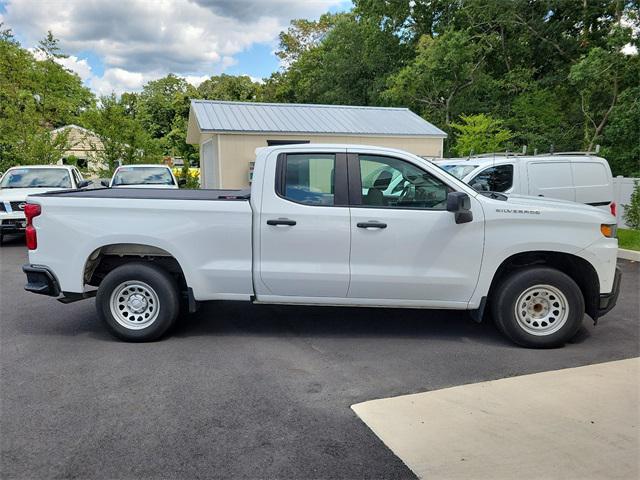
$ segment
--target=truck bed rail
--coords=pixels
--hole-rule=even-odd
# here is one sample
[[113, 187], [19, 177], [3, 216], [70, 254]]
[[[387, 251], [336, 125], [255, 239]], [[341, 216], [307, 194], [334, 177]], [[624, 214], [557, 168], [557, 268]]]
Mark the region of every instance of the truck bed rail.
[[245, 201], [250, 199], [250, 189], [240, 190], [198, 189], [191, 190], [185, 189], [119, 188], [98, 188], [96, 189], [66, 190], [50, 192], [32, 195], [29, 197], [42, 197], [57, 196], [87, 198], [141, 199], [184, 200], [202, 200], [206, 201], [237, 200]]

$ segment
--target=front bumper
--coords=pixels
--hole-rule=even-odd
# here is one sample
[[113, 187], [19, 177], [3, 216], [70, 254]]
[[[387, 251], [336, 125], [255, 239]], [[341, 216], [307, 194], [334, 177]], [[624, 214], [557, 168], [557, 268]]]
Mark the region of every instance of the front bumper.
[[616, 267], [614, 279], [613, 286], [611, 293], [605, 294], [600, 294], [598, 312], [598, 316], [603, 316], [615, 307], [619, 295], [621, 279], [622, 274], [620, 268]]
[[9, 219], [4, 219], [0, 220], [0, 234], [8, 234], [24, 232], [26, 225], [26, 219], [22, 218], [13, 218]]
[[27, 277], [27, 283], [24, 288], [27, 291], [34, 293], [52, 296], [56, 297], [60, 295], [60, 288], [57, 279], [51, 270], [44, 266], [26, 264], [21, 268]]

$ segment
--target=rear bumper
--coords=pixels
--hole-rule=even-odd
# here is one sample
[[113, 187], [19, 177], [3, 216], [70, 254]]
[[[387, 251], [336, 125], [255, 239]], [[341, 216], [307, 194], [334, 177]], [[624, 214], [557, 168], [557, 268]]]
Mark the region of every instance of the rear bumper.
[[34, 293], [56, 297], [60, 295], [60, 288], [56, 278], [51, 270], [44, 266], [26, 264], [21, 268], [27, 277], [27, 283], [24, 288], [27, 291]]
[[603, 316], [615, 307], [619, 295], [621, 279], [622, 274], [620, 268], [616, 267], [614, 279], [613, 286], [611, 293], [605, 294], [600, 294], [598, 312], [598, 316]]

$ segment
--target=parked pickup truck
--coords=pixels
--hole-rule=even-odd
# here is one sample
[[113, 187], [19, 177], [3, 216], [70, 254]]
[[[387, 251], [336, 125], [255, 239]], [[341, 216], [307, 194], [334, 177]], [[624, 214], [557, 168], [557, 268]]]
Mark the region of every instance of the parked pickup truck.
[[[517, 344], [533, 347], [559, 346], [570, 339], [582, 325], [585, 311], [594, 321], [615, 306], [621, 277], [616, 267], [617, 246], [615, 217], [596, 208], [562, 200], [479, 192], [428, 161], [399, 150], [367, 146], [306, 144], [258, 148], [251, 191], [116, 189], [56, 192], [30, 196], [25, 209], [30, 264], [24, 266], [28, 291], [59, 297], [64, 302], [95, 296], [98, 315], [114, 335], [129, 342], [159, 339], [175, 322], [181, 307], [194, 312], [201, 301], [238, 300], [266, 303], [424, 308], [468, 310], [477, 322], [490, 312], [499, 329]], [[386, 190], [399, 171], [404, 181], [391, 191]]]

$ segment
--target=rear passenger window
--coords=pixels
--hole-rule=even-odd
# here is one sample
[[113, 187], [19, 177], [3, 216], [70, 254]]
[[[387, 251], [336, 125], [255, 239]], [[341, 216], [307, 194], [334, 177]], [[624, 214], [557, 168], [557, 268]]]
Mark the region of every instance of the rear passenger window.
[[286, 158], [284, 176], [284, 184], [281, 193], [285, 198], [295, 202], [310, 205], [330, 206], [334, 205], [334, 194], [335, 184], [334, 180], [335, 170], [335, 154], [288, 154]]
[[504, 192], [512, 187], [513, 183], [513, 165], [500, 165], [485, 169], [473, 178], [469, 183], [471, 187], [479, 191], [483, 191]]

